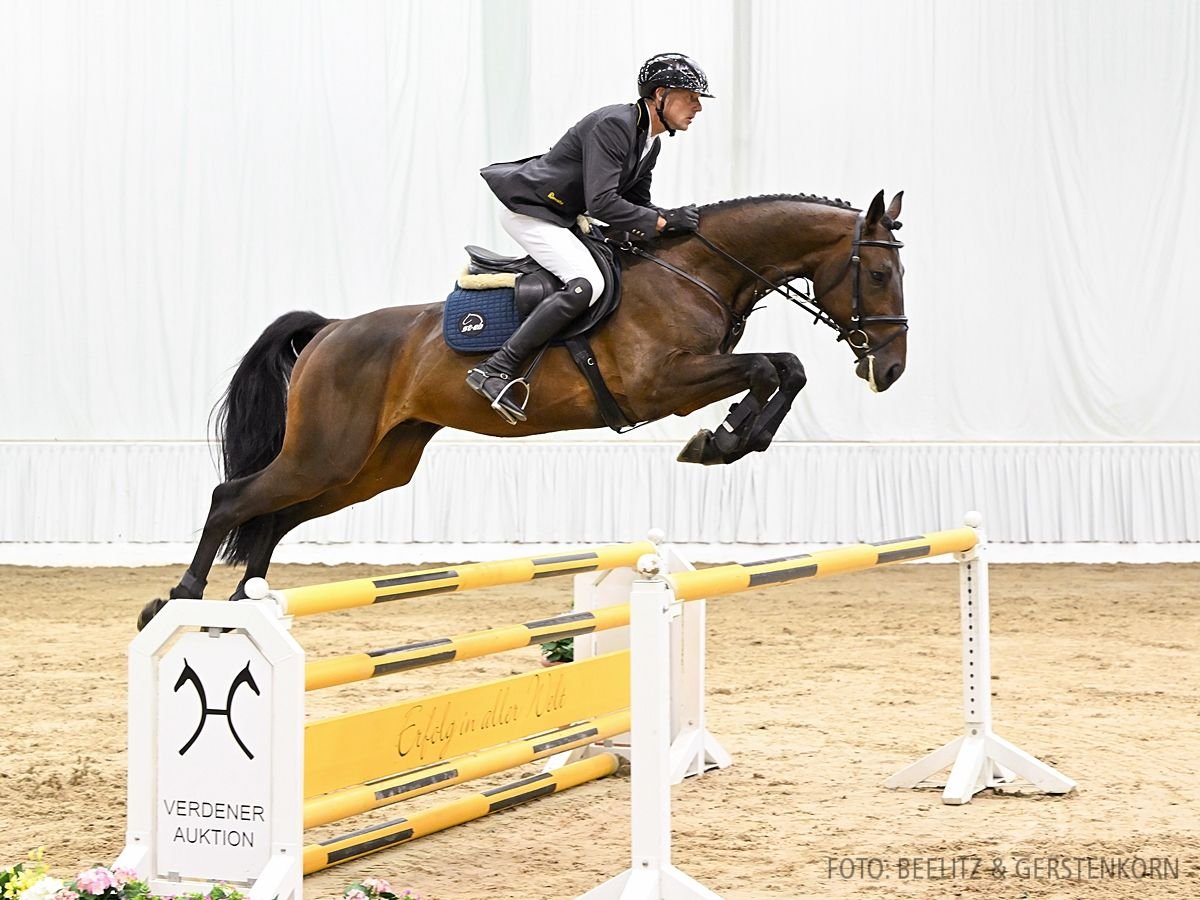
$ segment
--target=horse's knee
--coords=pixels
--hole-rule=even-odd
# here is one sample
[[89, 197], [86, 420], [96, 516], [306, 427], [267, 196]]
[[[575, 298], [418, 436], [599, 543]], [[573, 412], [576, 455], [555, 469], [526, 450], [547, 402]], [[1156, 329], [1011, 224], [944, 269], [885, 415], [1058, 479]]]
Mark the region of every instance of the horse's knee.
[[754, 359], [749, 372], [750, 389], [753, 394], [760, 402], [764, 402], [780, 387], [781, 381], [780, 376], [775, 366], [766, 356], [761, 356]]
[[798, 357], [790, 353], [781, 353], [776, 355], [773, 361], [780, 380], [780, 386], [783, 391], [794, 395], [804, 388], [807, 382], [807, 378], [803, 364]]

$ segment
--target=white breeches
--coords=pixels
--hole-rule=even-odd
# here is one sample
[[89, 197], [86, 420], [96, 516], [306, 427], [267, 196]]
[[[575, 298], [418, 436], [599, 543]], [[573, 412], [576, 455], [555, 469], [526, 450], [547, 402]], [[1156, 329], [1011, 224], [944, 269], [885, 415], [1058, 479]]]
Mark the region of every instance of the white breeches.
[[590, 283], [592, 290], [590, 305], [595, 303], [603, 293], [604, 283], [602, 274], [591, 254], [581, 241], [567, 228], [544, 220], [514, 212], [506, 208], [501, 208], [500, 221], [503, 228], [533, 259], [564, 282], [583, 277]]

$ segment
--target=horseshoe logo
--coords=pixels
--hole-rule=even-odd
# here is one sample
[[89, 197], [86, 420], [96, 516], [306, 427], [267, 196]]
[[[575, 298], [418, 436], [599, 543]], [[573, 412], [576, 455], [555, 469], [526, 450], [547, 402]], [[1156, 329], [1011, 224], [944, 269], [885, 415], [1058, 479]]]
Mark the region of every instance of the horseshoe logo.
[[212, 708], [207, 705], [207, 697], [201, 679], [185, 658], [184, 667], [174, 687], [174, 692], [178, 692], [183, 685], [190, 682], [196, 690], [200, 705], [200, 720], [194, 733], [178, 752], [182, 756], [190, 749], [201, 733], [210, 715], [225, 715], [230, 732], [237, 744], [249, 759], [253, 759], [254, 755], [246, 746], [237, 733], [231, 714], [233, 699], [238, 689], [245, 683], [257, 696], [261, 693], [250, 671], [250, 662], [247, 663], [234, 679], [229, 689], [225, 709]]

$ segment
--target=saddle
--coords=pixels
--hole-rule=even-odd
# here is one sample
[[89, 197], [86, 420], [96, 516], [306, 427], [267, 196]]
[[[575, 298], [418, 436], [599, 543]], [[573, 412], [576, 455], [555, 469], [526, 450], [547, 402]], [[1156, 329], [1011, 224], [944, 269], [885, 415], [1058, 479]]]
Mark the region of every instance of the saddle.
[[[540, 301], [563, 287], [563, 283], [529, 256], [507, 257], [473, 245], [467, 245], [468, 264], [445, 303], [443, 319], [443, 336], [449, 348], [464, 354], [489, 353], [499, 349]], [[586, 336], [614, 312], [619, 304], [621, 271], [613, 250], [603, 238], [575, 230], [599, 266], [605, 281], [605, 289], [601, 297], [552, 343], [565, 346], [591, 388], [604, 421], [609, 428], [620, 433], [633, 427], [606, 386]]]
[[[443, 334], [448, 347], [463, 354], [489, 353], [499, 348], [543, 298], [563, 288], [562, 282], [530, 257], [512, 257], [500, 255], [481, 247], [467, 245], [468, 264], [446, 301], [443, 320]], [[619, 304], [621, 271], [611, 248], [600, 238], [577, 232], [597, 263], [605, 280], [605, 289], [601, 297], [554, 342], [558, 344], [592, 331], [614, 312]]]

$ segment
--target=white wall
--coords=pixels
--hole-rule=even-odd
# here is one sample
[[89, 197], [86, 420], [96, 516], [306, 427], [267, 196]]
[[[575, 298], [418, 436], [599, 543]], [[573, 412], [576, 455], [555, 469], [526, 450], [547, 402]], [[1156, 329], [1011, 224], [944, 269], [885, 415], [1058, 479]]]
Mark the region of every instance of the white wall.
[[[1016, 540], [1200, 542], [1200, 528], [1185, 499], [1200, 490], [1200, 411], [1192, 362], [1200, 326], [1200, 270], [1188, 260], [1200, 237], [1194, 210], [1200, 197], [1200, 10], [1189, 0], [1135, 2], [743, 2], [567, 4], [538, 0], [389, 3], [23, 2], [0, 5], [0, 329], [6, 505], [0, 542], [127, 540], [87, 494], [88, 441], [121, 458], [100, 492], [137, 504], [150, 536], [198, 528], [213, 475], [202, 448], [209, 412], [242, 352], [275, 315], [299, 307], [344, 317], [385, 305], [439, 300], [451, 287], [468, 241], [508, 249], [478, 167], [541, 150], [593, 106], [630, 99], [639, 62], [660, 49], [682, 49], [702, 61], [716, 95], [688, 133], [667, 142], [655, 176], [655, 201], [664, 205], [778, 191], [826, 194], [865, 204], [878, 189], [904, 190], [910, 367], [893, 391], [874, 397], [853, 376], [847, 351], [781, 300], [753, 317], [742, 349], [795, 349], [811, 379], [771, 454], [720, 473], [675, 473], [656, 440], [679, 445], [698, 427], [719, 422], [721, 409], [657, 424], [620, 440], [642, 473], [690, 490], [719, 483], [734, 507], [753, 495], [758, 480], [792, 485], [793, 495], [768, 490], [760, 518], [730, 536], [683, 494], [664, 497], [680, 530], [702, 540], [805, 541], [831, 534], [876, 538], [891, 524], [917, 530], [955, 523], [957, 497], [983, 497], [998, 538]], [[632, 507], [583, 493], [578, 474], [611, 464], [596, 432], [553, 438], [577, 443], [537, 513], [515, 520], [505, 503], [513, 487], [479, 485], [474, 505], [499, 519], [512, 539], [583, 540], [560, 510], [591, 505], [607, 538], [626, 538]], [[872, 442], [878, 498], [848, 513], [823, 507], [798, 520], [786, 512], [821, 488], [785, 478], [784, 466], [829, 459], [854, 482], [853, 450], [816, 442]], [[502, 480], [522, 479], [528, 443], [466, 444]], [[461, 541], [467, 528], [437, 491], [417, 513], [434, 540]], [[307, 530], [307, 540], [341, 540], [381, 514], [359, 509]], [[412, 539], [393, 520], [412, 499], [382, 501], [379, 541]], [[1158, 497], [1153, 527], [1129, 511], [1146, 502], [1129, 481]], [[1107, 472], [1118, 457], [1120, 477], [1044, 478], [1044, 472]], [[451, 459], [464, 434], [435, 441], [431, 458]], [[81, 490], [52, 503], [52, 484], [82, 478]]]

